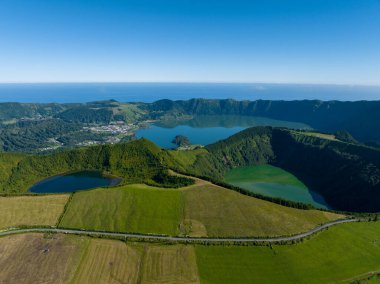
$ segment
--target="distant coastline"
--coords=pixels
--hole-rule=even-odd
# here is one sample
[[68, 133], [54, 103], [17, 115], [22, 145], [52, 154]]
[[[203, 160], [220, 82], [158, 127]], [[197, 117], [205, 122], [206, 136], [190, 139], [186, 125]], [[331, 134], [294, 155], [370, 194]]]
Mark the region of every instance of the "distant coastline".
[[380, 86], [338, 85], [294, 84], [242, 83], [32, 83], [11, 83], [0, 84], [0, 102], [14, 102], [47, 103], [54, 102], [58, 103], [83, 102], [114, 99], [123, 102], [152, 102], [158, 99], [185, 100], [192, 98], [221, 99], [232, 98], [238, 100], [256, 100], [260, 99], [267, 100], [321, 100], [325, 101], [330, 100], [352, 101], [365, 100], [380, 100]]

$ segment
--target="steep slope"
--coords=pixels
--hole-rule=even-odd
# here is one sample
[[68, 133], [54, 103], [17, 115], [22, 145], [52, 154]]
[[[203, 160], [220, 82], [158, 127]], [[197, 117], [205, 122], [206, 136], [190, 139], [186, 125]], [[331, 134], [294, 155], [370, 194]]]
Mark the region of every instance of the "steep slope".
[[[60, 152], [44, 156], [21, 156], [25, 158], [15, 161], [11, 166], [7, 168], [7, 173], [0, 180], [0, 188], [5, 192], [22, 192], [27, 190], [31, 185], [40, 180], [50, 176], [60, 174], [71, 171], [88, 170], [94, 170], [105, 171], [124, 178], [125, 182], [143, 182], [156, 183], [166, 186], [177, 186], [183, 183], [188, 185], [188, 180], [175, 177], [168, 176], [165, 168], [160, 161], [159, 153], [163, 151], [150, 141], [143, 139], [132, 141], [132, 142], [113, 145], [102, 145]], [[9, 155], [0, 155], [0, 164], [5, 163], [2, 159], [7, 159]]]
[[282, 168], [295, 175], [311, 189], [321, 194], [331, 206], [338, 210], [359, 211], [380, 211], [380, 150], [355, 144], [321, 138], [308, 133], [286, 129], [263, 127], [257, 127], [248, 129], [219, 142], [206, 147], [208, 152], [198, 153], [187, 166], [181, 165], [181, 157], [173, 154], [174, 168], [177, 164], [180, 170], [186, 169], [190, 173], [198, 175], [205, 175], [220, 180], [228, 170], [235, 167], [268, 163]]
[[330, 132], [334, 132], [340, 130], [345, 130], [349, 132], [357, 139], [363, 142], [372, 141], [380, 141], [380, 101], [362, 101], [350, 102], [309, 100], [295, 101], [272, 101], [268, 100], [246, 101], [238, 101], [230, 99], [222, 100], [200, 99], [192, 99], [185, 101], [179, 101], [161, 100], [150, 104], [146, 104], [141, 106], [149, 111], [152, 118], [173, 117], [180, 117], [184, 115], [232, 115], [257, 116], [289, 121], [303, 122], [318, 130]]

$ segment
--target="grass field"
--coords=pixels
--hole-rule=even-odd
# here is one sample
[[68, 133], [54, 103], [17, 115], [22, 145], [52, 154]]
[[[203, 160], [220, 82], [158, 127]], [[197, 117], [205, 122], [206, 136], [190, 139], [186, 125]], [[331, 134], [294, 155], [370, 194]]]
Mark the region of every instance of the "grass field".
[[163, 245], [144, 243], [134, 243], [75, 236], [32, 234], [16, 235], [0, 238], [0, 264], [2, 269], [0, 275], [0, 283], [149, 283], [262, 283], [360, 283], [378, 283], [380, 267], [380, 222], [363, 222], [340, 225], [326, 230], [299, 244], [267, 247], [268, 246], [221, 246], [187, 245]]
[[192, 246], [176, 245], [170, 246], [148, 245], [146, 249], [142, 274], [142, 283], [184, 283], [188, 284], [193, 283], [199, 283], [198, 272], [196, 261], [196, 256]]
[[207, 246], [196, 246], [197, 262], [202, 283], [333, 283], [340, 282], [353, 283], [358, 277], [371, 271], [380, 271], [380, 222], [372, 222], [370, 223], [356, 223], [337, 226], [317, 235], [310, 240], [296, 245], [287, 246], [259, 247], [229, 247]]
[[126, 232], [152, 233], [173, 235], [177, 234], [178, 228], [181, 221], [182, 208], [181, 191], [172, 189], [162, 189], [151, 187], [144, 185], [129, 185], [119, 188], [99, 189], [75, 193], [71, 201], [61, 222], [60, 226], [64, 227]]
[[1, 269], [0, 278], [0, 283], [67, 283], [73, 275], [79, 263], [81, 255], [83, 254], [84, 249], [87, 245], [88, 240], [72, 236], [54, 235], [48, 238], [41, 234], [25, 234], [23, 235], [17, 235], [0, 238], [0, 265]]
[[47, 195], [45, 196], [29, 196], [7, 197], [0, 197], [0, 228], [6, 228], [15, 227], [23, 225], [55, 225], [57, 222], [59, 217], [62, 213], [65, 205], [70, 195]]
[[225, 236], [269, 236], [293, 234], [309, 230], [315, 227], [319, 224], [336, 219], [343, 216], [325, 212], [313, 210], [302, 210], [282, 206], [266, 201], [243, 195], [233, 191], [206, 183], [198, 187], [194, 187], [190, 190], [183, 191], [185, 208], [184, 206], [185, 218], [186, 222], [193, 221], [195, 230], [192, 231], [191, 226], [187, 233], [190, 235]]
[[342, 217], [342, 216], [326, 212], [311, 210], [302, 210], [286, 207], [237, 193], [237, 192], [216, 186], [199, 179], [195, 185], [182, 189], [162, 189], [141, 185], [129, 185], [117, 188], [99, 189], [75, 193], [59, 225], [63, 227], [109, 231], [148, 233], [174, 235], [211, 236], [269, 236], [293, 234], [309, 230], [323, 223]]
[[87, 284], [98, 283], [110, 284], [115, 283], [138, 283], [139, 273], [141, 262], [142, 251], [137, 248], [131, 247], [120, 241], [102, 240], [92, 239], [86, 251], [83, 256], [74, 278], [70, 283], [75, 284], [89, 283]]

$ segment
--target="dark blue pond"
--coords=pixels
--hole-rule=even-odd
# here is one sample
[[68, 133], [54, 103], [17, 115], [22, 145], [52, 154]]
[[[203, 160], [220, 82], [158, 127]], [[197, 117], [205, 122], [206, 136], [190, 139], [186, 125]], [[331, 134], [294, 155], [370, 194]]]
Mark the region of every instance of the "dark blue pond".
[[121, 182], [120, 178], [109, 177], [104, 175], [100, 172], [94, 171], [82, 171], [63, 175], [53, 176], [39, 182], [32, 186], [29, 190], [29, 192], [36, 193], [64, 193], [71, 192], [105, 186], [111, 186], [116, 185]]

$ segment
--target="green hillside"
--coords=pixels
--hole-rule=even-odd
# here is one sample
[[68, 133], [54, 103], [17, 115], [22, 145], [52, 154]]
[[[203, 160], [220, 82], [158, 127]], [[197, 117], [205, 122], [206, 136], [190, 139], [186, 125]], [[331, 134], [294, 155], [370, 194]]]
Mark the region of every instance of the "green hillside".
[[169, 187], [177, 187], [190, 184], [188, 179], [171, 176], [167, 174], [168, 167], [181, 172], [212, 179], [216, 182], [221, 182], [227, 171], [239, 167], [254, 165], [269, 164], [280, 168], [294, 175], [311, 190], [320, 194], [334, 209], [346, 211], [380, 211], [380, 150], [353, 143], [343, 142], [325, 135], [281, 128], [255, 127], [243, 131], [226, 139], [197, 150], [181, 151], [163, 150], [148, 140], [143, 139], [112, 145], [102, 145], [59, 152], [48, 155], [0, 155], [0, 165], [6, 168], [0, 176], [0, 189], [6, 193], [24, 192], [34, 183], [50, 176], [72, 171], [87, 170], [97, 170], [107, 172], [124, 178], [124, 183], [141, 183]]
[[[0, 150], [7, 151], [21, 151], [31, 153], [43, 151], [56, 147], [77, 147], [90, 142], [109, 143], [108, 134], [88, 130], [89, 125], [108, 125], [115, 122], [126, 123], [135, 127], [153, 120], [162, 125], [170, 125], [179, 121], [196, 127], [221, 125], [228, 127], [235, 125], [250, 125], [259, 119], [271, 120], [271, 125], [278, 126], [284, 126], [297, 129], [308, 127], [321, 131], [336, 134], [340, 140], [354, 142], [358, 141], [379, 148], [380, 138], [379, 126], [380, 118], [380, 101], [364, 101], [350, 102], [307, 100], [299, 101], [274, 101], [268, 100], [246, 101], [239, 101], [231, 99], [198, 99], [182, 101], [161, 100], [151, 103], [121, 103], [114, 100], [92, 102], [86, 103], [62, 104], [0, 103]], [[131, 135], [125, 135], [122, 141], [128, 141]], [[110, 135], [115, 139], [119, 135]]]
[[45, 178], [56, 175], [72, 171], [89, 170], [97, 170], [111, 173], [114, 175], [124, 178], [124, 183], [143, 182], [147, 182], [153, 184], [176, 187], [190, 183], [189, 179], [168, 176], [167, 171], [161, 162], [159, 155], [162, 150], [150, 141], [143, 139], [132, 141], [132, 142], [113, 145], [102, 145], [60, 152], [43, 156], [22, 156], [11, 154], [2, 154], [0, 157], [0, 165], [4, 165], [6, 169], [0, 177], [0, 187], [3, 192], [9, 193], [24, 192], [35, 183]]
[[198, 179], [197, 184], [181, 189], [166, 189], [141, 185], [128, 185], [115, 188], [90, 190], [74, 193], [60, 224], [61, 227], [93, 230], [178, 235], [225, 237], [248, 236], [273, 236], [294, 234], [312, 229], [323, 223], [342, 218], [342, 215], [314, 210], [303, 210], [281, 206], [273, 203], [240, 194]]
[[263, 117], [286, 121], [301, 122], [321, 131], [334, 132], [341, 130], [345, 130], [352, 134], [356, 139], [362, 142], [366, 142], [375, 141], [380, 142], [380, 132], [378, 131], [380, 119], [380, 101], [364, 101], [350, 102], [313, 100], [285, 101], [258, 100], [254, 101], [239, 101], [231, 99], [199, 99], [173, 101], [169, 100], [160, 100], [154, 103], [141, 105], [141, 108], [146, 109], [152, 118], [176, 118], [186, 116], [211, 115], [233, 115]]
[[206, 176], [216, 180], [222, 180], [227, 171], [234, 168], [251, 165], [270, 164], [281, 168], [294, 175], [310, 189], [322, 195], [328, 204], [337, 210], [358, 211], [380, 211], [380, 151], [369, 147], [323, 138], [300, 131], [279, 128], [263, 127], [256, 127], [247, 129], [228, 138], [206, 147], [202, 152], [184, 153], [169, 152], [172, 167], [195, 175]]

